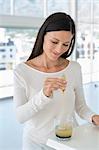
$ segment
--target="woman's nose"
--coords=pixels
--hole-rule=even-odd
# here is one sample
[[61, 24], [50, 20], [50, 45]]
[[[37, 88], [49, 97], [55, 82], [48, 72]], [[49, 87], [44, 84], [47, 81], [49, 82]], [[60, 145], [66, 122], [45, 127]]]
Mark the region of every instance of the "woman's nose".
[[60, 44], [58, 44], [56, 48], [56, 50], [59, 54], [63, 49], [61, 44]]

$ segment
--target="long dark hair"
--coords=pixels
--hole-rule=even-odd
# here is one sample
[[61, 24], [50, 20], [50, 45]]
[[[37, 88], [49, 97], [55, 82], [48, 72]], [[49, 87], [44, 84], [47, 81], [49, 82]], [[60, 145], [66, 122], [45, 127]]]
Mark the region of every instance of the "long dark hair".
[[28, 59], [29, 60], [30, 60], [42, 54], [43, 52], [43, 46], [44, 36], [47, 32], [56, 31], [64, 30], [66, 31], [70, 31], [73, 35], [69, 48], [65, 53], [61, 55], [62, 58], [66, 58], [70, 56], [72, 53], [74, 48], [75, 40], [75, 24], [73, 20], [70, 16], [70, 15], [67, 14], [62, 12], [56, 12], [58, 13], [51, 14], [44, 22], [39, 30], [34, 46], [30, 55]]

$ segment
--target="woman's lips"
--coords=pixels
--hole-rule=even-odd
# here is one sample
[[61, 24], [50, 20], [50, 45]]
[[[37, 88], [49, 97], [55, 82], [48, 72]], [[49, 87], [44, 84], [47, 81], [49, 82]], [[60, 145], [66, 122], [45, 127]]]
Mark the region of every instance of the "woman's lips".
[[56, 56], [60, 56], [60, 53], [54, 52], [52, 53]]

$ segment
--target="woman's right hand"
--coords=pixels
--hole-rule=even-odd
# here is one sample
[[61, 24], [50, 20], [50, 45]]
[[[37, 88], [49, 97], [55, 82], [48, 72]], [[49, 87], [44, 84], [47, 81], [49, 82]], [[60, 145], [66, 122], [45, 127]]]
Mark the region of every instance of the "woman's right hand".
[[63, 91], [65, 90], [66, 86], [67, 83], [65, 79], [61, 78], [47, 78], [44, 83], [43, 91], [45, 95], [45, 96], [50, 97], [53, 93], [53, 91], [60, 89]]

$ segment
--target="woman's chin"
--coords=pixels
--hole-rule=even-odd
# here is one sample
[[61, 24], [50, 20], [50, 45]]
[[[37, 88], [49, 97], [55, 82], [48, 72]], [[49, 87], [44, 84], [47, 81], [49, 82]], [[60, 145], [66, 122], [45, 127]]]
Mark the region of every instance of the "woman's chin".
[[51, 58], [51, 60], [56, 61], [54, 60], [58, 60], [59, 56], [55, 55], [54, 54]]

